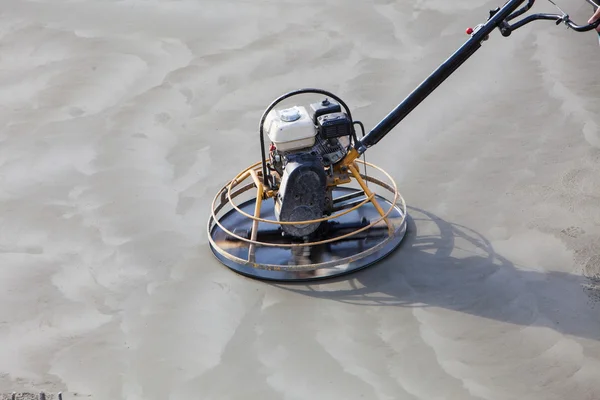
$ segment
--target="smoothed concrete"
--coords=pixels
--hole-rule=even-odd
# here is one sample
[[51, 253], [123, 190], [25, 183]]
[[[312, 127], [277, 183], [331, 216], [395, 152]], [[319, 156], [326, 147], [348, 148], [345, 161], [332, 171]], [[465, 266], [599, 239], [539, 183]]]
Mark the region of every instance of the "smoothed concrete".
[[[67, 392], [94, 399], [389, 399], [600, 400], [600, 287], [600, 220], [600, 102], [598, 37], [593, 33], [578, 34], [548, 22], [533, 23], [505, 39], [495, 32], [481, 50], [366, 156], [393, 174], [411, 209], [410, 230], [401, 249], [381, 264], [345, 278], [309, 285], [273, 285], [240, 277], [214, 261], [204, 233], [212, 196], [227, 179], [259, 159], [257, 125], [263, 109], [282, 92], [304, 86], [328, 88], [344, 98], [367, 127], [371, 127], [466, 40], [465, 29], [487, 19], [488, 11], [505, 1], [273, 1], [3, 0], [0, 4], [0, 332], [0, 391]], [[585, 1], [561, 1], [561, 5], [583, 24], [592, 13]], [[552, 11], [552, 6], [540, 1], [535, 11]]]

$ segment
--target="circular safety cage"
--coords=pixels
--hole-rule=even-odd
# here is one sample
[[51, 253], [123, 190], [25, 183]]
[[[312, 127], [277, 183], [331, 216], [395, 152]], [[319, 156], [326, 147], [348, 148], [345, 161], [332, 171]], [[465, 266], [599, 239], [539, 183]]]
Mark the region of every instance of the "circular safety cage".
[[[406, 204], [390, 175], [382, 169], [370, 163], [357, 160], [350, 167], [352, 182], [333, 188], [333, 213], [319, 220], [282, 222], [276, 220], [274, 198], [267, 196], [262, 184], [261, 162], [257, 163], [244, 170], [220, 190], [214, 198], [207, 228], [210, 246], [217, 259], [226, 266], [241, 274], [258, 279], [280, 281], [305, 281], [328, 278], [345, 274], [370, 266], [388, 255], [399, 246], [406, 233]], [[282, 233], [281, 225], [287, 223], [295, 225], [320, 222], [319, 231], [309, 239], [292, 238]], [[360, 172], [357, 163], [361, 165], [365, 172]]]

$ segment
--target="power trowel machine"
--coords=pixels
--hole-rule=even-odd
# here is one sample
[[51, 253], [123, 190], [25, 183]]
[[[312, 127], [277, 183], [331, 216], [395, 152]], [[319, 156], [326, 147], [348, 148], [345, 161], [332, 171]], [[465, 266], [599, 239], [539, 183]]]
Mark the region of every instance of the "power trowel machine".
[[[406, 232], [406, 205], [392, 178], [380, 168], [360, 159], [365, 152], [381, 140], [460, 66], [479, 49], [495, 28], [505, 37], [532, 21], [546, 20], [565, 25], [576, 32], [591, 32], [600, 24], [577, 25], [562, 11], [558, 14], [539, 13], [521, 17], [531, 9], [536, 0], [509, 0], [501, 7], [491, 10], [487, 22], [467, 30], [468, 40], [366, 135], [363, 124], [355, 120], [348, 106], [335, 94], [319, 89], [301, 89], [286, 94], [274, 100], [263, 113], [258, 130], [262, 156], [261, 161], [245, 169], [221, 189], [214, 199], [208, 226], [209, 242], [214, 255], [226, 266], [244, 275], [260, 279], [284, 281], [311, 280], [336, 276], [360, 269], [379, 261], [399, 246]], [[312, 94], [315, 98], [311, 101], [282, 106], [283, 102], [304, 94]], [[357, 134], [357, 126], [361, 131], [361, 138]]]

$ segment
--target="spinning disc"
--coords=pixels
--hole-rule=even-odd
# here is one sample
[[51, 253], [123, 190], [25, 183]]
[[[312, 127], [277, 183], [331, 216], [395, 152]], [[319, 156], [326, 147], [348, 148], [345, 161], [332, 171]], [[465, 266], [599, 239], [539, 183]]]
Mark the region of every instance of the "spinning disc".
[[[213, 212], [208, 224], [209, 242], [215, 257], [227, 267], [243, 275], [264, 280], [289, 281], [303, 281], [327, 278], [349, 273], [369, 266], [387, 256], [400, 245], [406, 231], [406, 207], [392, 182], [391, 186], [373, 178], [360, 175], [366, 180], [387, 191], [393, 196], [370, 193], [371, 197], [361, 189], [339, 186], [334, 189], [333, 196], [336, 209], [343, 210], [321, 224], [321, 234], [306, 243], [299, 239], [284, 237], [274, 215], [274, 199], [260, 199], [258, 206], [256, 196], [237, 205], [234, 201], [239, 195], [257, 187], [251, 184], [235, 192], [231, 190], [231, 182], [218, 193], [213, 203]], [[217, 216], [227, 205], [231, 209]], [[258, 208], [260, 218], [252, 218]], [[259, 170], [252, 170], [252, 175], [258, 174]], [[233, 179], [236, 184], [240, 183], [239, 179]], [[251, 170], [256, 165], [243, 172]]]

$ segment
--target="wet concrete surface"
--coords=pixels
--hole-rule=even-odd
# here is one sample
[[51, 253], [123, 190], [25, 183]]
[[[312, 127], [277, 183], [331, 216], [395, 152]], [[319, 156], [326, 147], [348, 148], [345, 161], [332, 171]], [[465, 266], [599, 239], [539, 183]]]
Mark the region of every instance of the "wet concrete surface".
[[[489, 399], [600, 399], [600, 101], [598, 79], [600, 51], [595, 33], [579, 34], [545, 22], [534, 23], [504, 39], [496, 31], [480, 50], [384, 140], [367, 152], [367, 159], [393, 174], [410, 208], [409, 232], [401, 248], [381, 264], [347, 277], [311, 284], [273, 284], [246, 279], [222, 267], [209, 252], [205, 230], [213, 195], [229, 179], [260, 158], [256, 128], [264, 107], [285, 91], [308, 86], [332, 90], [353, 107], [353, 115], [370, 128], [466, 40], [465, 29], [483, 21], [499, 1], [367, 1], [350, 5], [341, 1], [38, 1], [4, 0], [0, 5], [0, 118], [3, 128], [0, 134], [0, 391], [66, 392], [97, 399]], [[592, 10], [586, 3], [573, 0], [559, 3], [584, 24]], [[552, 11], [552, 6], [539, 1], [535, 11]]]

